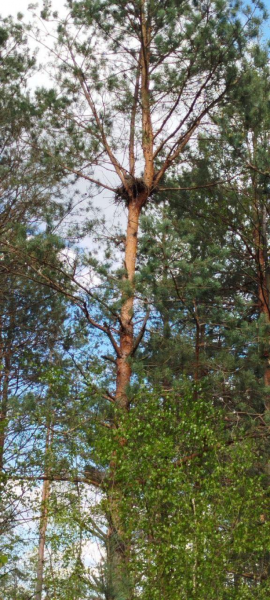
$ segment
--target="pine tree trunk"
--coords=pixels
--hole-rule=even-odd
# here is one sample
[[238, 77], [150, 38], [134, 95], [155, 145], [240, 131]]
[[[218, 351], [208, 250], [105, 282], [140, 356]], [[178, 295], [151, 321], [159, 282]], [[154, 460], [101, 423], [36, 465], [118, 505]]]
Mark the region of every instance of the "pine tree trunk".
[[109, 517], [109, 525], [107, 533], [106, 548], [106, 581], [105, 586], [106, 590], [105, 594], [106, 600], [131, 600], [133, 597], [133, 585], [130, 577], [129, 568], [129, 550], [122, 538], [121, 533], [119, 533], [119, 527], [116, 528], [111, 517]]
[[[267, 247], [266, 211], [265, 205], [261, 208], [260, 208], [255, 188], [254, 212], [255, 216], [254, 240], [256, 261], [258, 285], [258, 289], [259, 311], [264, 315], [266, 322], [270, 324], [270, 306], [269, 273]], [[270, 352], [267, 347], [264, 353], [265, 362], [264, 377], [265, 386], [270, 388]], [[265, 403], [266, 410], [270, 410], [270, 399], [269, 396]]]
[[[120, 337], [120, 354], [117, 358], [116, 391], [115, 397], [118, 407], [125, 411], [129, 409], [128, 387], [130, 383], [132, 372], [131, 360], [134, 346], [134, 328], [133, 323], [134, 301], [134, 280], [137, 255], [139, 220], [142, 207], [145, 200], [145, 196], [130, 199], [128, 206], [128, 219], [126, 235], [125, 258], [124, 264], [126, 272], [124, 280], [129, 286], [127, 290], [123, 290], [123, 300], [120, 317], [121, 322]], [[121, 501], [121, 491], [116, 484], [117, 466], [112, 459], [110, 470], [111, 487], [108, 497], [109, 513], [109, 524], [107, 536], [107, 587], [106, 600], [131, 600], [133, 595], [131, 582], [128, 573], [128, 567], [129, 553], [125, 543], [121, 523], [121, 517], [119, 513]]]
[[128, 205], [128, 219], [126, 236], [125, 259], [125, 265], [126, 272], [125, 279], [130, 285], [128, 292], [123, 291], [123, 301], [120, 318], [121, 319], [120, 340], [120, 355], [117, 359], [116, 394], [116, 399], [119, 406], [124, 409], [128, 408], [127, 388], [130, 382], [131, 374], [131, 366], [130, 361], [134, 345], [133, 310], [134, 312], [134, 281], [137, 253], [138, 239], [139, 219], [144, 198], [139, 198], [131, 199]]

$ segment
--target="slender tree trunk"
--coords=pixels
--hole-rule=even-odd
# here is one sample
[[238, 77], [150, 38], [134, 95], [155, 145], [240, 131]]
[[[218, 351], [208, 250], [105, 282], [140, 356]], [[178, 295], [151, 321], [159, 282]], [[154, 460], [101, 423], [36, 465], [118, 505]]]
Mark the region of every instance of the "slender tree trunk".
[[[258, 285], [258, 290], [259, 310], [264, 316], [266, 321], [270, 326], [270, 301], [269, 278], [269, 271], [267, 247], [267, 232], [266, 221], [267, 217], [265, 204], [261, 207], [257, 196], [256, 185], [256, 181], [253, 180], [254, 192], [255, 192], [254, 203], [255, 226], [254, 227], [254, 241], [256, 261]], [[265, 386], [270, 387], [270, 358], [269, 343], [268, 346], [265, 350], [264, 355], [265, 361], [264, 380]], [[270, 397], [268, 396], [265, 403], [266, 410], [270, 410]]]
[[[48, 522], [48, 506], [50, 494], [50, 482], [48, 479], [44, 479], [42, 487], [42, 494], [40, 518], [39, 538], [37, 572], [36, 581], [35, 600], [42, 600], [43, 581], [45, 552], [46, 535]], [[47, 477], [49, 470], [46, 463], [47, 463], [48, 455], [50, 451], [52, 440], [52, 433], [50, 427], [50, 421], [47, 424], [46, 438], [45, 453], [45, 463], [44, 476]]]
[[197, 590], [197, 582], [198, 560], [198, 551], [197, 530], [197, 524], [196, 505], [195, 498], [191, 499], [193, 513], [194, 529], [193, 550], [194, 561], [193, 564], [193, 573], [192, 577], [193, 583], [193, 590], [194, 598]]
[[38, 550], [38, 559], [37, 574], [36, 583], [35, 600], [41, 600], [42, 596], [43, 582], [44, 562], [45, 548], [46, 535], [48, 520], [48, 503], [50, 491], [50, 482], [47, 480], [43, 482], [42, 495], [42, 505], [40, 521], [39, 545]]
[[195, 361], [194, 380], [196, 385], [197, 385], [200, 378], [200, 354], [201, 332], [201, 326], [198, 314], [196, 302], [194, 300], [195, 312], [195, 324], [196, 328], [195, 341]]
[[[270, 325], [270, 316], [269, 293], [269, 282], [267, 244], [267, 236], [266, 221], [267, 217], [266, 212], [266, 207], [265, 204], [262, 208], [261, 231], [259, 253], [259, 297], [261, 305], [261, 309], [264, 314], [267, 321]], [[265, 385], [270, 388], [270, 354], [268, 349], [267, 351], [266, 359], [267, 363], [265, 368], [264, 379]], [[270, 410], [270, 399], [268, 399], [267, 404], [267, 409]]]
[[7, 424], [6, 424], [8, 405], [8, 394], [10, 374], [10, 357], [9, 352], [4, 358], [3, 362], [4, 364], [4, 369], [2, 377], [1, 402], [0, 425], [0, 473], [4, 472], [3, 471], [4, 463], [4, 449], [6, 434], [6, 430]]
[[[116, 526], [111, 514], [108, 519], [109, 523], [106, 542], [106, 556], [105, 591], [106, 600], [131, 600], [133, 597], [133, 585], [129, 570], [130, 549], [124, 542], [121, 533], [121, 525]], [[116, 509], [118, 512], [118, 508], [116, 505]]]
[[9, 323], [6, 341], [3, 335], [2, 321], [1, 324], [1, 357], [3, 368], [0, 372], [0, 392], [1, 396], [0, 409], [0, 473], [3, 473], [4, 461], [4, 448], [6, 436], [9, 393], [10, 378], [11, 370], [12, 346], [12, 340], [15, 324], [15, 312], [11, 302], [11, 310], [9, 316]]
[[150, 96], [150, 80], [149, 75], [150, 53], [151, 27], [146, 12], [146, 4], [145, 0], [142, 0], [141, 5], [141, 94], [142, 116], [142, 146], [144, 158], [144, 181], [149, 191], [150, 191], [153, 184], [154, 176], [154, 163], [153, 156], [154, 152], [153, 143], [153, 132], [151, 115]]
[[255, 238], [256, 258], [257, 264], [258, 286], [258, 295], [260, 306], [260, 310], [266, 317], [269, 322], [270, 320], [269, 297], [269, 292], [267, 278], [267, 264], [265, 254], [265, 242], [262, 229], [262, 224], [258, 223], [255, 229]]

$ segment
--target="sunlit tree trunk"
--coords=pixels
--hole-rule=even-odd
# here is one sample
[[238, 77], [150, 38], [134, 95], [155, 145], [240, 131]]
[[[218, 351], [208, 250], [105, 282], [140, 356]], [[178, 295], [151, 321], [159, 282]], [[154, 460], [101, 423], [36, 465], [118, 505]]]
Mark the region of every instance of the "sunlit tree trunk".
[[128, 219], [126, 235], [125, 263], [126, 275], [126, 279], [129, 283], [129, 288], [128, 293], [123, 295], [123, 302], [121, 310], [120, 347], [120, 352], [117, 358], [116, 398], [118, 403], [122, 408], [126, 409], [128, 405], [128, 401], [126, 391], [130, 381], [132, 371], [130, 361], [132, 355], [134, 344], [133, 312], [134, 310], [134, 280], [137, 255], [138, 239], [139, 219], [142, 206], [142, 202], [139, 197], [130, 200], [128, 207]]
[[[264, 315], [265, 320], [270, 326], [269, 281], [269, 272], [267, 242], [267, 215], [265, 202], [263, 202], [259, 196], [256, 181], [256, 174], [253, 178], [254, 200], [254, 245], [256, 262], [259, 309], [261, 314]], [[264, 373], [264, 385], [270, 388], [270, 359], [269, 344], [267, 344], [264, 353], [265, 364]], [[267, 411], [270, 409], [270, 399], [269, 393], [265, 403]]]

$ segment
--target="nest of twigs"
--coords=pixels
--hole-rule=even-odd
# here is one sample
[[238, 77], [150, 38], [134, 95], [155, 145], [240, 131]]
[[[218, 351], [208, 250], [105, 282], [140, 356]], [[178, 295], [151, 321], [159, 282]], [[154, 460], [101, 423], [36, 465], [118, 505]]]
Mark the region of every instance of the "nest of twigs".
[[[141, 193], [145, 192], [146, 188], [143, 178], [132, 178], [132, 180], [128, 180], [127, 184], [130, 191], [131, 191], [132, 195], [133, 198], [137, 198]], [[115, 194], [115, 198], [116, 202], [119, 202], [123, 200], [128, 204], [130, 200], [130, 196], [125, 186], [121, 185], [116, 189]]]

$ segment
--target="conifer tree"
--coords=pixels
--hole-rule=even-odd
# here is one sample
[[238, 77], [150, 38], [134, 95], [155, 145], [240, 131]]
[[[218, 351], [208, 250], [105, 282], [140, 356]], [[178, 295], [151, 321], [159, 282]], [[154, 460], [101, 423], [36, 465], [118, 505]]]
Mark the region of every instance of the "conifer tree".
[[[41, 148], [51, 163], [84, 178], [99, 188], [109, 189], [121, 203], [127, 207], [127, 228], [125, 236], [125, 249], [121, 307], [115, 316], [119, 329], [119, 339], [114, 338], [110, 323], [103, 325], [88, 315], [89, 323], [107, 335], [115, 353], [117, 366], [115, 397], [123, 408], [128, 408], [127, 387], [130, 381], [132, 357], [144, 332], [144, 323], [136, 338], [133, 330], [134, 286], [139, 220], [142, 209], [154, 202], [155, 195], [162, 187], [162, 182], [169, 169], [177, 169], [186, 145], [196, 136], [198, 130], [238, 80], [236, 60], [241, 58], [244, 46], [256, 30], [256, 21], [248, 14], [244, 28], [239, 19], [236, 7], [230, 8], [226, 2], [216, 5], [214, 1], [208, 6], [168, 2], [165, 7], [149, 1], [135, 1], [127, 4], [108, 2], [98, 3], [70, 2], [70, 15], [58, 25], [59, 41], [53, 52], [59, 62], [58, 85], [54, 90], [40, 92], [40, 102], [46, 111], [43, 123], [49, 134], [42, 145], [37, 133], [36, 146]], [[115, 175], [115, 185], [105, 183], [107, 164]], [[49, 5], [45, 5], [42, 15], [45, 20], [50, 18]], [[99, 58], [98, 44], [103, 45], [104, 51]], [[74, 26], [80, 32], [74, 39]], [[97, 166], [102, 177], [94, 173]], [[53, 135], [55, 128], [59, 130], [58, 136]]]

